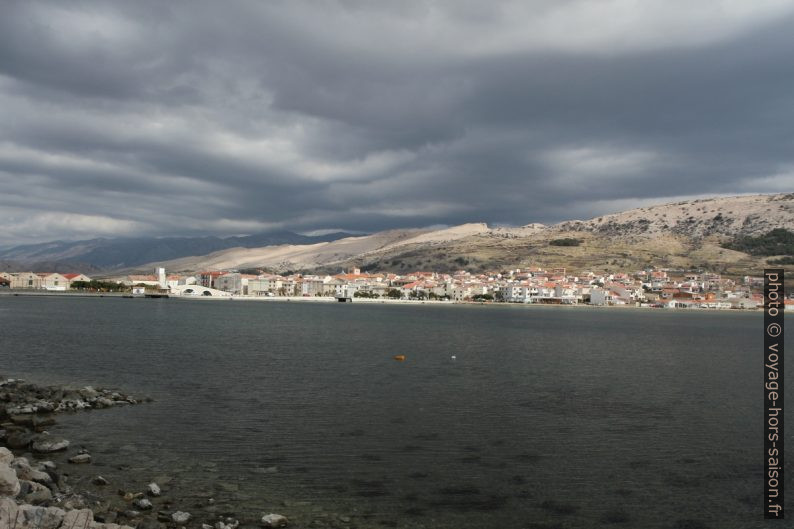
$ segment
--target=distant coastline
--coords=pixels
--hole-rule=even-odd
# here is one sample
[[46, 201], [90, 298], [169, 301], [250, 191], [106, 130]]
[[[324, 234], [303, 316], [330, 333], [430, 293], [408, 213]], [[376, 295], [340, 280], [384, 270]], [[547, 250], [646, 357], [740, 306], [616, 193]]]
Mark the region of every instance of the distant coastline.
[[[287, 302], [300, 303], [359, 304], [376, 305], [382, 304], [395, 305], [460, 306], [477, 306], [520, 307], [531, 308], [546, 307], [605, 310], [614, 309], [630, 309], [641, 310], [652, 309], [659, 312], [676, 312], [759, 313], [763, 312], [761, 308], [723, 308], [719, 309], [699, 307], [681, 308], [663, 308], [646, 305], [595, 305], [582, 303], [574, 304], [499, 302], [462, 301], [442, 300], [422, 300], [354, 298], [354, 300], [341, 303], [334, 297], [270, 296], [228, 296], [224, 297], [202, 296], [170, 296], [168, 300], [209, 301], [265, 302], [283, 303]], [[50, 297], [73, 298], [128, 298], [129, 294], [116, 292], [95, 293], [91, 292], [10, 290], [0, 290], [0, 297]]]

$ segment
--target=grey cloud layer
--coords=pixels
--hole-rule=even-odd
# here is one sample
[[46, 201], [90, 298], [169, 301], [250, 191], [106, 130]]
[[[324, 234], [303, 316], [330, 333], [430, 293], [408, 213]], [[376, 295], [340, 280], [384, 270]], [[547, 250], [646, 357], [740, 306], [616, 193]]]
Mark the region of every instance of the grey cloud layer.
[[0, 19], [0, 131], [0, 244], [65, 237], [138, 234], [249, 233], [276, 227], [304, 230], [330, 228], [370, 231], [392, 227], [480, 221], [514, 224], [591, 216], [630, 205], [680, 196], [794, 191], [794, 156], [791, 145], [794, 104], [794, 72], [788, 67], [794, 48], [790, 32], [794, 9], [780, 0], [688, 3], [675, 1], [621, 2], [403, 2], [384, 5], [342, 0], [335, 2], [8, 2]]

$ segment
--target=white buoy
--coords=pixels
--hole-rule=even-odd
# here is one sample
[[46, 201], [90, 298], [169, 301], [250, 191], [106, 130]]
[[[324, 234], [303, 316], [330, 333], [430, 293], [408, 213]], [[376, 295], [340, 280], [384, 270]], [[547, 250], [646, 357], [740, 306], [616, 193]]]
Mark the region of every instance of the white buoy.
[[455, 360], [456, 359], [456, 355], [453, 355], [452, 354], [451, 359]]

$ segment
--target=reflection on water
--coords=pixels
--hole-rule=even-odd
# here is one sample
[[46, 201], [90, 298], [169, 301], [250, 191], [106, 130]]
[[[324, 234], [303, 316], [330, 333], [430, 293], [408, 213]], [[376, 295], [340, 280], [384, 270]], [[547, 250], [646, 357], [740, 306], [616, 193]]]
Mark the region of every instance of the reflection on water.
[[648, 527], [761, 527], [760, 400], [758, 357], [760, 314], [721, 314], [544, 307], [491, 307], [211, 302], [164, 300], [0, 298], [3, 339], [2, 363], [5, 373], [46, 381], [117, 386], [154, 397], [156, 402], [136, 407], [71, 415], [58, 425], [64, 435], [91, 448], [95, 461], [93, 473], [137, 475], [143, 484], [158, 477], [176, 497], [203, 504], [211, 497], [218, 512], [260, 514], [276, 507], [302, 525], [374, 527]]

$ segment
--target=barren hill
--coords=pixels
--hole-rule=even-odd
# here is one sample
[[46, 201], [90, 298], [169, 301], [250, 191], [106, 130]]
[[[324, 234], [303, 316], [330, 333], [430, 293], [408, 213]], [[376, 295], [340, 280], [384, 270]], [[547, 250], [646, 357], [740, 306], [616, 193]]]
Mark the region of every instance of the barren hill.
[[639, 208], [600, 217], [586, 221], [567, 221], [553, 227], [565, 231], [583, 231], [622, 237], [643, 236], [652, 237], [674, 234], [684, 235], [690, 238], [700, 238], [716, 235], [728, 236], [745, 235], [759, 235], [777, 227], [791, 229], [794, 224], [794, 194], [756, 195], [702, 199]]
[[236, 248], [198, 257], [186, 258], [163, 263], [169, 270], [178, 271], [261, 267], [279, 271], [292, 270], [331, 272], [354, 266], [370, 270], [394, 271], [467, 269], [473, 271], [498, 268], [535, 266], [564, 267], [575, 270], [634, 269], [652, 265], [673, 268], [705, 268], [735, 275], [760, 272], [768, 259], [722, 248], [722, 244], [740, 235], [759, 235], [775, 228], [784, 228], [794, 231], [794, 193], [790, 194], [723, 197], [687, 201], [640, 208], [583, 221], [568, 221], [553, 225], [531, 224], [519, 227], [490, 228], [484, 224], [468, 224], [437, 230], [395, 230], [311, 245], [284, 245], [250, 249]]

